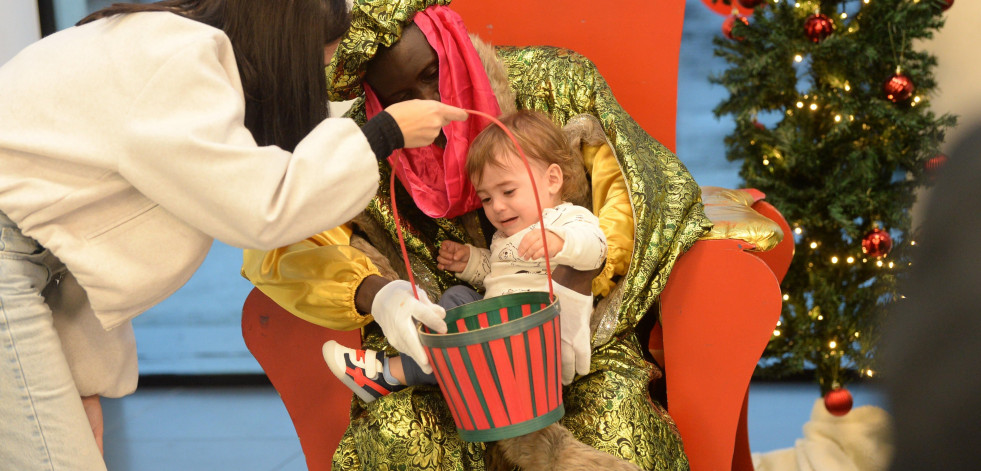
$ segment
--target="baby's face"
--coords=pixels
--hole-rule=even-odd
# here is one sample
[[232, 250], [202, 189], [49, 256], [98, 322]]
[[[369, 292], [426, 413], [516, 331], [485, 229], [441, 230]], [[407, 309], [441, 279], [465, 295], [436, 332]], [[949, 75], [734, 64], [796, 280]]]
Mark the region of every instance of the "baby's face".
[[[477, 194], [481, 201], [487, 217], [494, 227], [509, 237], [540, 220], [531, 180], [522, 160], [518, 157], [507, 154], [499, 158], [503, 166], [488, 163], [482, 170], [480, 181], [476, 188]], [[561, 172], [558, 181], [558, 188], [550, 180], [543, 163], [529, 159], [543, 209], [554, 207], [561, 202], [556, 191], [561, 190]]]

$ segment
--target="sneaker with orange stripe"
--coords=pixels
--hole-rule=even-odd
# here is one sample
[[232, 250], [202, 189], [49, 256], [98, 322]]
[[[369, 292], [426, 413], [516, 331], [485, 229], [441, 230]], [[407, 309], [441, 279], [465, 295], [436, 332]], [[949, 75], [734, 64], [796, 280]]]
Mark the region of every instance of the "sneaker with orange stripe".
[[365, 402], [371, 402], [378, 398], [402, 389], [406, 387], [389, 375], [384, 374], [384, 365], [387, 361], [383, 352], [371, 350], [352, 349], [339, 344], [331, 339], [323, 345], [322, 350], [323, 356], [332, 373]]

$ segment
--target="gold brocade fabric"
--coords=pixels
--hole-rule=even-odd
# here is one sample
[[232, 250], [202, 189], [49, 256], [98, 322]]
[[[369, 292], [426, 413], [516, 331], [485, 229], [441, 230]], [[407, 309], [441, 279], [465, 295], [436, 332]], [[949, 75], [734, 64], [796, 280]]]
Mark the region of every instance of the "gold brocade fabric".
[[755, 201], [752, 195], [746, 191], [706, 186], [702, 190], [702, 196], [706, 214], [714, 225], [711, 231], [701, 238], [709, 240], [726, 239], [741, 239], [753, 245], [755, 251], [768, 251], [780, 243], [784, 236], [783, 231], [777, 223], [754, 210], [752, 206]]
[[533, 109], [548, 113], [557, 123], [564, 123], [579, 114], [591, 114], [599, 118], [609, 141], [614, 146], [616, 157], [628, 186], [634, 213], [634, 248], [629, 269], [623, 281], [623, 298], [620, 303], [620, 329], [632, 329], [659, 295], [677, 258], [711, 227], [700, 202], [700, 190], [685, 167], [672, 152], [649, 136], [617, 103], [610, 88], [592, 63], [585, 57], [572, 51], [551, 47], [504, 47], [496, 48], [508, 70], [511, 87], [516, 93], [518, 109]]
[[[600, 324], [594, 336], [590, 373], [564, 388], [565, 417], [561, 421], [583, 443], [634, 462], [645, 469], [688, 470], [688, 465], [677, 429], [662, 407], [651, 401], [647, 387], [657, 371], [644, 357], [633, 329], [657, 299], [678, 256], [691, 246], [712, 225], [703, 213], [698, 186], [676, 156], [648, 135], [616, 102], [610, 89], [591, 62], [575, 52], [549, 47], [498, 47], [498, 59], [505, 65], [517, 108], [543, 111], [561, 126], [583, 113], [598, 118], [626, 183], [633, 219], [633, 247], [627, 272], [600, 303], [592, 325]], [[334, 470], [483, 470], [484, 444], [461, 441], [440, 391], [432, 386], [413, 386], [366, 404], [355, 397], [351, 407], [351, 422], [332, 460]], [[415, 12], [434, 4], [448, 5], [449, 0], [356, 0], [352, 8], [352, 29], [344, 36], [327, 71], [332, 99], [347, 99], [359, 96], [366, 63], [379, 47], [394, 44]], [[434, 299], [448, 287], [460, 283], [452, 274], [437, 269], [435, 259], [441, 241], [449, 239], [486, 248], [486, 237], [474, 213], [451, 219], [430, 219], [417, 209], [400, 184], [396, 186], [396, 200], [415, 281]], [[352, 222], [356, 236], [366, 239], [403, 279], [407, 276], [398, 244], [389, 193], [390, 166], [382, 161], [380, 190], [367, 209]], [[383, 350], [395, 355], [373, 322], [363, 327], [363, 347]], [[349, 114], [364, 123], [363, 100], [358, 100]]]
[[[629, 271], [609, 296], [619, 298], [604, 305], [616, 307], [606, 341], [594, 347], [590, 374], [577, 380], [563, 391], [567, 414], [562, 422], [584, 443], [629, 460], [646, 469], [684, 470], [689, 468], [676, 427], [662, 407], [652, 402], [646, 388], [655, 373], [654, 366], [644, 360], [633, 328], [657, 298], [677, 257], [695, 242], [711, 225], [703, 214], [698, 186], [676, 156], [645, 133], [615, 101], [606, 83], [589, 60], [570, 51], [548, 47], [504, 48], [497, 49], [507, 67], [518, 108], [542, 110], [560, 124], [581, 113], [597, 116], [615, 149], [618, 163], [627, 182], [634, 213], [635, 243]], [[352, 421], [334, 457], [334, 469], [388, 470], [392, 469], [483, 470], [483, 445], [464, 442], [459, 437], [442, 396], [436, 388], [416, 386], [366, 404], [355, 398], [351, 412]], [[439, 242], [447, 238], [483, 247], [483, 235], [461, 219], [430, 219], [420, 212], [397, 184], [397, 204], [416, 281], [434, 298], [448, 286], [461, 283], [451, 274], [435, 268]], [[402, 271], [389, 197], [390, 168], [383, 163], [381, 191], [361, 217], [353, 221], [381, 253], [393, 255], [395, 268]], [[376, 326], [370, 323], [364, 330], [364, 346], [383, 350], [388, 347]], [[351, 114], [357, 120], [364, 120], [363, 102], [356, 102]]]
[[[593, 350], [591, 373], [563, 389], [565, 416], [561, 421], [580, 441], [608, 453], [622, 457], [648, 470], [688, 470], [688, 464], [674, 424], [663, 408], [652, 403], [646, 392], [654, 367], [643, 359], [635, 336], [631, 334], [613, 340]], [[351, 408], [351, 423], [334, 457], [333, 469], [382, 470], [483, 470], [483, 444], [461, 441], [445, 401], [436, 386], [414, 386], [366, 404], [355, 398]], [[378, 347], [384, 345], [379, 332], [372, 323], [366, 330], [366, 343]]]
[[430, 6], [450, 4], [450, 0], [356, 0], [352, 6], [351, 24], [347, 33], [342, 37], [334, 56], [326, 69], [330, 101], [340, 101], [354, 99], [363, 94], [362, 81], [367, 63], [377, 52], [379, 48], [393, 45], [401, 36], [403, 27], [410, 22], [415, 13]]

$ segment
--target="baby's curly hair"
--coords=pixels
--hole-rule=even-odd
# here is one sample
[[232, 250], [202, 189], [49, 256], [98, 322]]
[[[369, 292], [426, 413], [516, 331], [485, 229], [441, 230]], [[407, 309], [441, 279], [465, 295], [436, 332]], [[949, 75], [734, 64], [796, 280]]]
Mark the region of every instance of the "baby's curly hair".
[[[563, 200], [588, 208], [592, 206], [588, 200], [589, 189], [583, 162], [577, 154], [573, 153], [567, 138], [560, 127], [550, 120], [548, 116], [538, 111], [520, 110], [498, 118], [511, 132], [520, 145], [529, 161], [534, 160], [544, 163], [546, 167], [555, 163], [561, 168], [563, 176], [562, 195]], [[519, 155], [512, 141], [502, 129], [494, 123], [484, 129], [472, 142], [468, 152], [466, 170], [473, 184], [478, 184], [487, 165], [504, 166], [498, 157], [507, 153], [515, 156]]]

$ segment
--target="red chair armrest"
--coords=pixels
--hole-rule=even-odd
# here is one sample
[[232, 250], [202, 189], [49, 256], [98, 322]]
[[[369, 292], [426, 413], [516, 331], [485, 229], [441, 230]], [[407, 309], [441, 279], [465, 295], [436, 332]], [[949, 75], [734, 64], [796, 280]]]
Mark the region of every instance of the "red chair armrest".
[[784, 236], [780, 243], [771, 250], [763, 252], [754, 252], [755, 255], [761, 259], [768, 265], [778, 281], [782, 281], [788, 270], [795, 251], [794, 235], [788, 223], [779, 211], [769, 203], [762, 200], [758, 200], [751, 207], [764, 216], [776, 222], [783, 229]]
[[740, 418], [752, 374], [779, 317], [782, 302], [779, 284], [771, 269], [758, 257], [744, 250], [741, 241], [731, 240], [700, 240], [678, 260], [661, 297], [661, 323], [663, 331], [664, 364], [669, 412], [679, 428], [693, 471], [731, 469]]
[[305, 456], [308, 469], [312, 471], [329, 471], [334, 452], [349, 423], [352, 392], [333, 376], [323, 360], [321, 350], [324, 342], [332, 338], [347, 346], [360, 346], [360, 330], [338, 331], [312, 324], [290, 314], [257, 289], [253, 289], [243, 305], [242, 332], [247, 348], [258, 361], [280, 396], [292, 420]]

